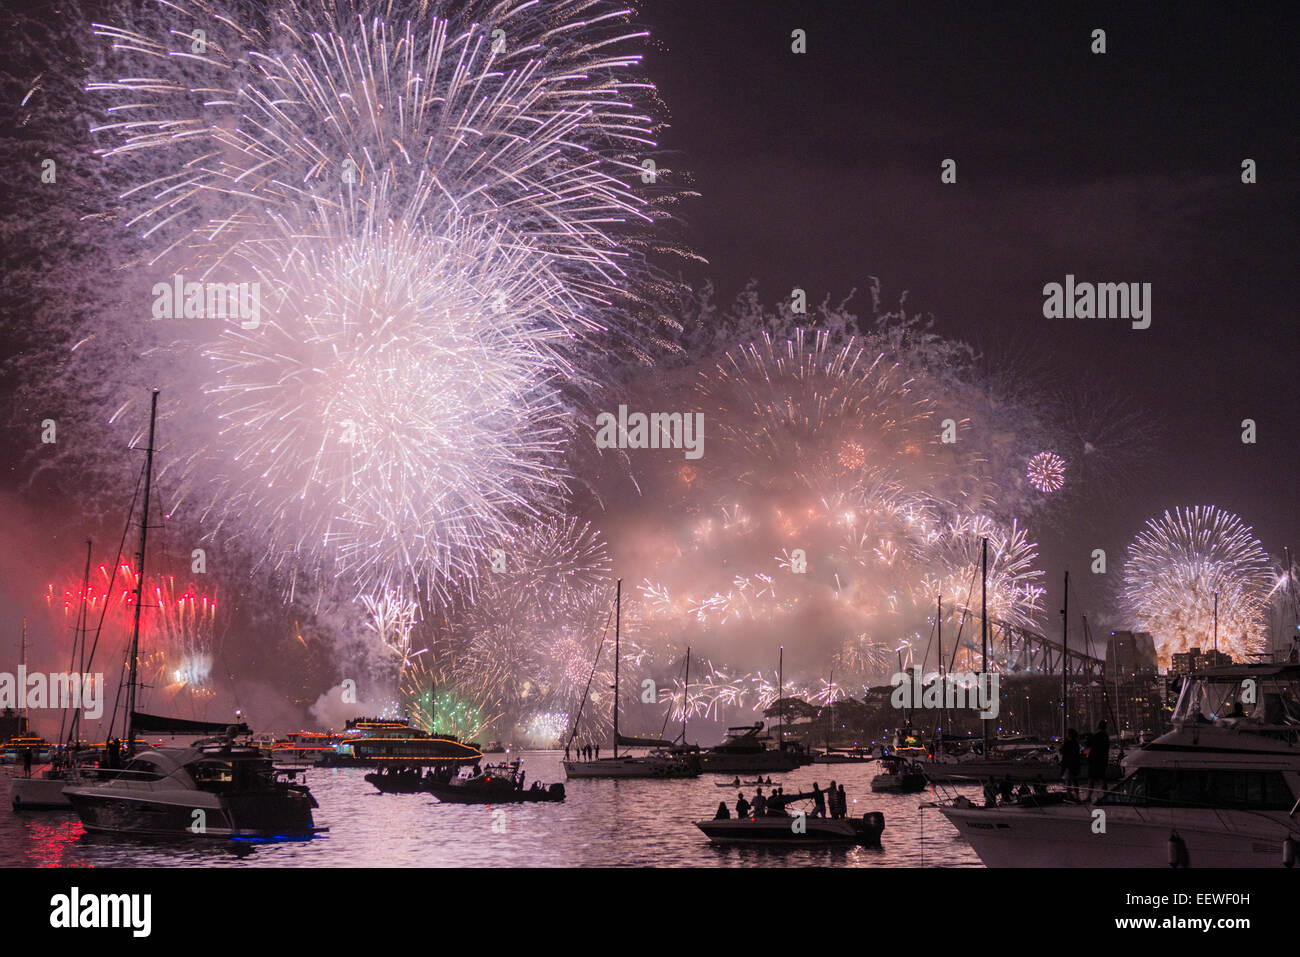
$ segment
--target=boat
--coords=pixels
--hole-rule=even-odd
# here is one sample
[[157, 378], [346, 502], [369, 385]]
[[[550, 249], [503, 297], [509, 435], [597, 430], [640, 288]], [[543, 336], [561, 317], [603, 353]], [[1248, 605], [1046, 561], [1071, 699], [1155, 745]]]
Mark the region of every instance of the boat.
[[482, 752], [452, 736], [439, 736], [411, 727], [408, 719], [357, 718], [349, 721], [333, 750], [321, 750], [317, 759], [317, 766], [336, 767], [361, 767], [391, 764], [404, 766], [429, 765], [479, 761], [482, 757]]
[[879, 845], [885, 824], [883, 813], [867, 812], [860, 818], [837, 818], [815, 817], [805, 811], [792, 816], [786, 808], [794, 802], [813, 802], [815, 791], [796, 794], [769, 797], [767, 813], [736, 818], [718, 818], [693, 822], [714, 844], [749, 843], [796, 845], [823, 843], [841, 843]]
[[274, 763], [281, 765], [314, 765], [337, 753], [337, 746], [341, 740], [341, 736], [329, 733], [301, 731], [288, 733], [285, 738], [273, 741], [264, 750], [268, 751]]
[[366, 780], [385, 793], [430, 793], [442, 803], [467, 803], [490, 804], [561, 802], [566, 798], [563, 784], [555, 783], [547, 786], [535, 781], [531, 786], [525, 787], [525, 776], [520, 759], [507, 763], [460, 769], [459, 773], [444, 773], [455, 769], [448, 766], [442, 774], [437, 771], [421, 773], [406, 769], [386, 769], [366, 775]]
[[857, 746], [850, 748], [836, 748], [828, 747], [826, 751], [816, 756], [814, 763], [823, 764], [864, 764], [875, 760], [874, 749], [870, 746], [863, 748]]
[[927, 778], [920, 765], [904, 756], [890, 754], [881, 756], [880, 761], [884, 770], [872, 778], [871, 791], [879, 793], [913, 793], [921, 791], [927, 786]]
[[[1172, 716], [1173, 729], [1124, 757], [1124, 777], [1090, 803], [1083, 788], [1056, 804], [979, 807], [962, 796], [940, 804], [939, 809], [988, 867], [1151, 867], [1176, 866], [1243, 868], [1293, 866], [1300, 850], [1300, 823], [1294, 815], [1300, 800], [1300, 664], [1233, 664], [1186, 677]], [[1105, 832], [1095, 831], [1098, 812], [1104, 812]]]
[[0, 746], [0, 763], [11, 764], [22, 764], [24, 752], [31, 750], [34, 761], [43, 763], [51, 761], [55, 751], [55, 746], [43, 738], [35, 735], [14, 736]]
[[257, 746], [235, 743], [236, 729], [232, 728], [223, 740], [202, 740], [187, 748], [159, 748], [146, 750], [130, 760], [122, 770], [98, 768], [96, 781], [68, 785], [64, 791], [88, 831], [174, 837], [245, 838], [303, 838], [326, 829], [315, 827], [311, 809], [319, 807], [306, 785], [283, 779], [297, 772], [279, 771]]
[[[621, 578], [616, 585], [614, 664], [615, 674], [613, 708], [613, 756], [589, 761], [563, 760], [566, 777], [573, 779], [612, 778], [620, 779], [685, 778], [699, 776], [698, 749], [685, 744], [675, 745], [661, 739], [628, 737], [620, 735], [619, 728], [620, 699], [619, 695], [621, 610]], [[649, 753], [642, 755], [618, 754], [619, 745], [627, 747], [649, 747]], [[571, 746], [581, 717], [582, 708], [581, 704], [568, 740]], [[597, 650], [596, 662], [605, 643], [603, 638]], [[587, 702], [584, 694], [583, 705]]]
[[724, 742], [701, 753], [699, 759], [701, 770], [706, 773], [720, 773], [735, 774], [776, 772], [782, 773], [794, 770], [801, 762], [793, 750], [768, 747], [771, 736], [763, 734], [764, 726], [762, 721], [755, 724], [728, 728]]

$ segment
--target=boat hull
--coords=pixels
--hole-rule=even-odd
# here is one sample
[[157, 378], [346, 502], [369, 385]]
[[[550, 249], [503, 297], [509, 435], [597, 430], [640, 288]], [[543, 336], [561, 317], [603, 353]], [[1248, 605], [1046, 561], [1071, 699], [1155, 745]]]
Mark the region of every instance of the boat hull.
[[924, 790], [927, 785], [926, 777], [922, 775], [894, 774], [883, 774], [875, 776], [871, 783], [871, 791], [878, 793], [916, 793]]
[[782, 773], [792, 771], [800, 766], [799, 759], [793, 754], [776, 750], [772, 750], [751, 754], [714, 754], [707, 751], [700, 755], [700, 768], [703, 773], [724, 773], [728, 774], [765, 773], [771, 772]]
[[566, 774], [571, 779], [598, 778], [686, 778], [698, 776], [699, 771], [684, 762], [664, 758], [642, 757], [621, 757], [617, 758], [603, 758], [584, 762], [567, 761], [563, 762]]
[[[1186, 847], [1188, 867], [1254, 868], [1283, 866], [1283, 843], [1289, 833], [1300, 838], [1288, 823], [1286, 812], [1229, 811], [1220, 809], [1168, 808], [1160, 809], [1112, 806], [1096, 809], [1084, 803], [1043, 807], [940, 807], [941, 811], [988, 867], [1169, 867], [1171, 833], [1176, 831]], [[1094, 810], [1105, 809], [1105, 833], [1094, 833]]]
[[[271, 794], [257, 793], [220, 795], [199, 791], [180, 789], [142, 794], [127, 794], [102, 787], [70, 787], [64, 791], [88, 831], [146, 836], [227, 838], [234, 837], [291, 837], [308, 836], [316, 831], [311, 813], [312, 799], [304, 794]], [[195, 830], [201, 820], [202, 830]]]
[[71, 782], [62, 776], [52, 777], [42, 776], [15, 778], [10, 781], [10, 795], [11, 805], [14, 810], [72, 810], [72, 804], [63, 791]]
[[841, 819], [778, 817], [757, 817], [700, 821], [694, 823], [709, 839], [711, 843], [724, 844], [742, 843], [746, 844], [799, 845], [833, 843], [879, 845], [884, 827], [884, 817], [878, 813], [869, 813], [858, 819]]

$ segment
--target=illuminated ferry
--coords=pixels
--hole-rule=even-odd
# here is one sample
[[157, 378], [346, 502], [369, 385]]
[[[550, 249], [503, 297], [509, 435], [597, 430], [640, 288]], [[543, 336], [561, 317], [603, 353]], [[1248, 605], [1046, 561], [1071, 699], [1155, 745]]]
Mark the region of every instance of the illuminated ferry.
[[358, 718], [349, 721], [332, 754], [325, 754], [317, 760], [320, 765], [341, 767], [399, 765], [430, 765], [454, 762], [472, 762], [483, 757], [477, 748], [450, 736], [436, 736], [412, 727], [407, 719]]
[[283, 739], [275, 741], [269, 748], [272, 759], [276, 764], [291, 764], [304, 765], [320, 763], [324, 759], [334, 756], [338, 745], [342, 739], [340, 735], [329, 733], [299, 731], [290, 733]]
[[11, 737], [0, 749], [0, 763], [22, 763], [24, 752], [30, 749], [34, 762], [43, 763], [51, 760], [54, 752], [54, 745], [39, 736], [26, 735]]

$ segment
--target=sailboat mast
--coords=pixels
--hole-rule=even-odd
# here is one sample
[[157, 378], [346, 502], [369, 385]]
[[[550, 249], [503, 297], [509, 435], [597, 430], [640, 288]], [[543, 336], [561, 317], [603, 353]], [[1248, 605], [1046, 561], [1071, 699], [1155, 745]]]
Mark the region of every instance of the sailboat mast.
[[[86, 681], [85, 667], [85, 640], [88, 627], [88, 587], [89, 573], [93, 545], [91, 540], [87, 540], [87, 555], [83, 577], [83, 585], [77, 626], [74, 630], [74, 639], [69, 671], [79, 675], [78, 682]], [[63, 739], [70, 749], [76, 740], [79, 727], [80, 710], [73, 708], [67, 738]], [[62, 740], [64, 726], [61, 718], [60, 736]]]
[[[988, 632], [987, 609], [987, 538], [982, 538], [982, 564], [981, 621], [983, 668], [984, 676], [981, 680], [988, 681]], [[988, 719], [982, 718], [983, 753], [987, 761], [989, 755], [988, 744], [989, 731], [988, 726]]]
[[[21, 670], [24, 676], [23, 681], [26, 682], [27, 648], [27, 619], [25, 616], [22, 621], [21, 644]], [[26, 696], [24, 688], [21, 728], [24, 735], [28, 734], [28, 717], [29, 713], [26, 701]]]
[[616, 583], [616, 630], [615, 653], [615, 695], [613, 707], [613, 726], [614, 730], [613, 757], [618, 758], [619, 724], [619, 683], [621, 650], [620, 648], [621, 610], [621, 577]]
[[129, 664], [129, 675], [126, 708], [126, 745], [128, 754], [134, 752], [133, 736], [138, 668], [138, 657], [143, 590], [145, 578], [145, 559], [149, 513], [158, 393], [156, 388], [152, 393], [149, 437], [147, 451], [142, 515], [137, 566], [137, 584], [135, 592], [135, 602], [132, 641]]
[[943, 706], [946, 699], [946, 689], [943, 679], [944, 674], [942, 640], [942, 598], [941, 593], [937, 598], [937, 606], [936, 629], [938, 652], [938, 670], [940, 689], [940, 730], [942, 734], [942, 722], [947, 717]]
[[682, 742], [684, 748], [687, 743], [687, 719], [689, 703], [689, 671], [690, 647], [688, 646], [686, 650], [686, 658], [683, 703], [682, 732]]
[[782, 748], [784, 744], [783, 738], [784, 730], [784, 704], [783, 700], [784, 694], [783, 667], [783, 644], [779, 649], [779, 676], [778, 711], [779, 731], [778, 742]]

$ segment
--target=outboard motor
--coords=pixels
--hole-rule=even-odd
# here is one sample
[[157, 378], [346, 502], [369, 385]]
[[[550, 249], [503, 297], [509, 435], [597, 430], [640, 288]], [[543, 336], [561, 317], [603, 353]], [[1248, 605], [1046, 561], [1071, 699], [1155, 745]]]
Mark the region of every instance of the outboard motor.
[[548, 793], [557, 800], [562, 800], [565, 795], [564, 785], [559, 782], [551, 784], [548, 788]]

